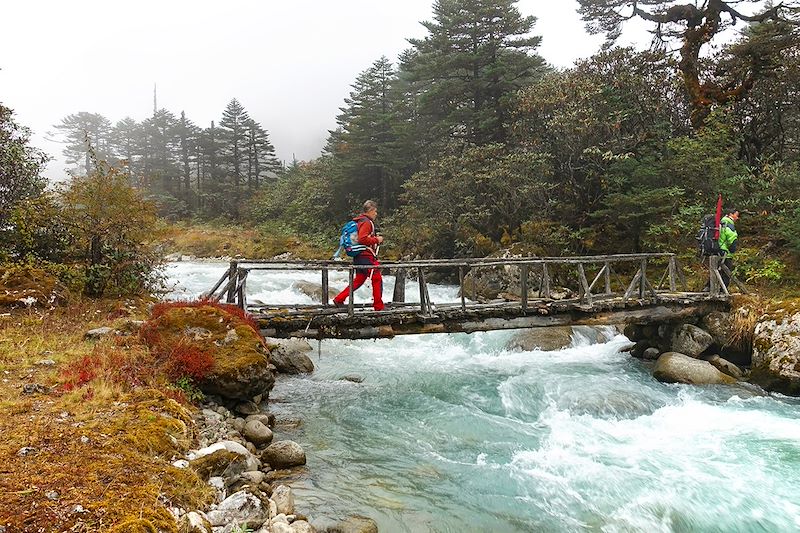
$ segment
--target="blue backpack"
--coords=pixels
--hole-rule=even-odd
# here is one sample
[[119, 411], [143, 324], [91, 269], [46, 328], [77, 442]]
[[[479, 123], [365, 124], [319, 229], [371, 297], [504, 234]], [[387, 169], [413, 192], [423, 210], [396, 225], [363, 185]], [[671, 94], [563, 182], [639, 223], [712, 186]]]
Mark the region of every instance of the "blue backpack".
[[358, 239], [358, 222], [363, 216], [349, 221], [342, 227], [339, 243], [339, 247], [333, 256], [333, 260], [337, 258], [343, 249], [348, 257], [355, 257], [367, 249], [367, 245], [359, 244]]

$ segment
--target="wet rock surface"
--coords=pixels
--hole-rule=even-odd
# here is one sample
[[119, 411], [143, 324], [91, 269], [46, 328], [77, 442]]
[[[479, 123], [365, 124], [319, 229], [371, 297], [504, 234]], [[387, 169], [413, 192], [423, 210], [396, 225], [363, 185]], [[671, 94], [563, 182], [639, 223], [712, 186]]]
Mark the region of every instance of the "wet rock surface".
[[737, 380], [721, 372], [708, 362], [697, 359], [684, 354], [673, 352], [668, 352], [661, 355], [656, 362], [653, 372], [654, 377], [660, 381], [668, 383], [680, 383], [698, 385], [723, 384], [734, 384]]

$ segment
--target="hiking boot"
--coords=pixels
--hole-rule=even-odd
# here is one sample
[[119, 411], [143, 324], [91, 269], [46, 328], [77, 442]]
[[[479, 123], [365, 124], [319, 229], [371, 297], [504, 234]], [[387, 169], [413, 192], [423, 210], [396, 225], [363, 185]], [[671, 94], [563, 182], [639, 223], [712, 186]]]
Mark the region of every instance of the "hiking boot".
[[333, 300], [332, 302], [335, 307], [340, 309], [344, 309], [346, 307], [345, 303], [336, 301], [337, 300]]

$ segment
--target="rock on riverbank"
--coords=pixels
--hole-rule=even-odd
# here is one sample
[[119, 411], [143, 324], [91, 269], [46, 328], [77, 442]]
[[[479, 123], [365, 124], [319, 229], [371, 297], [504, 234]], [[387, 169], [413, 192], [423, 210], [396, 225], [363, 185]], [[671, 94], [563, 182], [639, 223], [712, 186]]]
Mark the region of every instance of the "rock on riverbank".
[[800, 300], [780, 302], [772, 306], [755, 327], [753, 346], [753, 358], [752, 381], [769, 390], [800, 397]]

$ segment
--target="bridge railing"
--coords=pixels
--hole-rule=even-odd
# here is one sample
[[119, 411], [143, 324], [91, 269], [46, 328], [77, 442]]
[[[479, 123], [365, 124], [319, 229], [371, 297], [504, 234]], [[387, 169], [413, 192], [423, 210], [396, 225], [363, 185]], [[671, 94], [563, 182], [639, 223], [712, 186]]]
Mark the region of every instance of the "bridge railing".
[[[468, 309], [483, 306], [519, 306], [524, 313], [536, 302], [555, 301], [554, 279], [560, 277], [562, 281], [567, 277], [572, 283], [572, 290], [581, 304], [590, 307], [597, 301], [612, 298], [658, 299], [658, 293], [677, 293], [679, 286], [688, 293], [685, 276], [676, 255], [667, 253], [623, 254], [596, 256], [437, 260], [424, 260], [389, 262], [382, 263], [380, 269], [388, 269], [397, 277], [390, 310], [418, 310], [424, 316], [431, 316], [441, 307]], [[351, 316], [356, 310], [370, 306], [355, 303], [353, 287], [356, 271], [373, 268], [368, 265], [356, 265], [341, 261], [233, 261], [218, 282], [203, 296], [218, 301], [224, 300], [248, 310], [247, 291], [248, 276], [254, 271], [315, 271], [320, 273], [322, 300], [321, 305], [294, 305], [259, 303], [260, 309], [284, 309], [286, 314], [301, 314], [312, 310], [320, 315], [343, 312], [329, 301], [330, 272], [344, 271], [348, 273], [349, 298], [345, 310]], [[477, 290], [476, 274], [482, 270], [502, 268], [519, 282], [519, 299], [481, 302]], [[459, 289], [457, 302], [433, 302], [430, 296], [428, 277], [432, 271], [446, 271], [454, 280], [457, 273]], [[724, 282], [723, 272], [744, 293], [747, 289], [737, 280], [719, 257], [709, 257], [708, 295], [712, 297], [729, 295], [729, 289]], [[410, 275], [418, 280], [419, 302], [405, 302], [405, 280]], [[657, 283], [653, 285], [651, 275], [663, 270]]]

